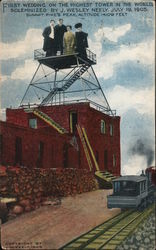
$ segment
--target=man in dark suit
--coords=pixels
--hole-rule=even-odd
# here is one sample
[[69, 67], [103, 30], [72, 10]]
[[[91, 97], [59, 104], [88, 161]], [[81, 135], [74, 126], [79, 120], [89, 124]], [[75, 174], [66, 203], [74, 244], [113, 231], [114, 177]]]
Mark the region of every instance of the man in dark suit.
[[55, 28], [55, 21], [53, 20], [50, 21], [50, 26], [46, 27], [44, 30], [42, 36], [43, 34], [44, 39], [43, 50], [46, 51], [46, 55], [47, 57], [50, 56], [55, 56], [56, 54], [56, 44], [55, 39], [56, 35]]
[[60, 53], [63, 54], [63, 40], [64, 34], [67, 30], [66, 26], [63, 24], [63, 19], [59, 19], [59, 21], [58, 25], [55, 26], [56, 36], [57, 51], [58, 51], [62, 52]]
[[76, 52], [78, 52], [79, 53], [81, 57], [85, 58], [87, 57], [86, 48], [88, 48], [88, 43], [87, 38], [88, 34], [82, 31], [82, 24], [80, 23], [76, 23], [78, 24], [75, 24], [76, 31], [75, 34], [76, 48]]

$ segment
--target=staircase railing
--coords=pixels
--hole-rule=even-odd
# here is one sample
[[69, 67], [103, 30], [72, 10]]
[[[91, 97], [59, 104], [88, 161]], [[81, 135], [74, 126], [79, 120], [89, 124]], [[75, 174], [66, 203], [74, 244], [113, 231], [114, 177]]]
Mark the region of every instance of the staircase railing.
[[85, 73], [90, 66], [88, 65], [84, 65], [82, 66], [78, 69], [77, 70], [66, 82], [61, 88], [57, 88], [57, 87], [52, 90], [42, 101], [40, 105], [44, 105], [45, 104], [51, 99], [60, 91], [64, 91], [68, 89], [71, 85]]
[[46, 52], [43, 51], [43, 49], [38, 49], [34, 50], [34, 58], [35, 60], [46, 57]]
[[51, 126], [60, 133], [62, 134], [67, 133], [67, 131], [57, 123], [50, 117], [46, 114], [39, 110], [35, 109], [34, 111], [33, 109], [33, 113], [41, 119], [43, 120]]
[[97, 162], [92, 148], [87, 135], [85, 128], [83, 126], [82, 130], [84, 137], [90, 151], [92, 157], [97, 171], [99, 171], [99, 167]]
[[96, 62], [96, 54], [91, 51], [88, 49], [86, 49], [87, 54], [87, 58], [94, 62], [95, 64]]
[[82, 143], [85, 154], [88, 164], [88, 165], [91, 172], [93, 168], [90, 156], [88, 150], [85, 139], [83, 135], [82, 129], [81, 129], [80, 125], [75, 126], [77, 127], [77, 129], [81, 142]]

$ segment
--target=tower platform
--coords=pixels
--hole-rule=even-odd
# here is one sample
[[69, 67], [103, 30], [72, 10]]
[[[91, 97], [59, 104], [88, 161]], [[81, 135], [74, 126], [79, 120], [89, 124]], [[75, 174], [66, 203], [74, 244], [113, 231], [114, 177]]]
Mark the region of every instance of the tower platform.
[[87, 49], [86, 51], [87, 53], [87, 57], [83, 57], [78, 54], [80, 53], [76, 53], [67, 55], [66, 54], [53, 56], [46, 57], [46, 56], [45, 52], [41, 49], [38, 49], [34, 51], [34, 59], [39, 61], [38, 62], [41, 64], [43, 64], [53, 69], [57, 69], [58, 70], [60, 69], [73, 68], [79, 64], [80, 65], [84, 64], [95, 65], [96, 63], [96, 54]]

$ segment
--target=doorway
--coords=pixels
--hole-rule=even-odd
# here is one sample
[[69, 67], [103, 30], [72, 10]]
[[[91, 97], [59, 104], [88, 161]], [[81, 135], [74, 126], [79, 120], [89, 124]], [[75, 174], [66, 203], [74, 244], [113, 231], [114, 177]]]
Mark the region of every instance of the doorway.
[[71, 133], [75, 133], [76, 131], [76, 126], [78, 121], [77, 116], [77, 112], [70, 112], [70, 131]]

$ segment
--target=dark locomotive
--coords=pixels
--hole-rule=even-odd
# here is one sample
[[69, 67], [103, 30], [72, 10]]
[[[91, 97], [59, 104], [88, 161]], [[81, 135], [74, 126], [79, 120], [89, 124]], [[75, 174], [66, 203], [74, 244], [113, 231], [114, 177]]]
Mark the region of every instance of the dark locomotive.
[[127, 176], [122, 176], [112, 181], [113, 187], [113, 194], [108, 196], [107, 199], [107, 204], [108, 208], [119, 208], [123, 209], [128, 208], [133, 208], [142, 209], [146, 207], [149, 203], [153, 203], [154, 199], [154, 194], [155, 188], [154, 183], [155, 185], [155, 169], [148, 168], [145, 173], [144, 175], [143, 171], [140, 176], [133, 176], [135, 175]]

